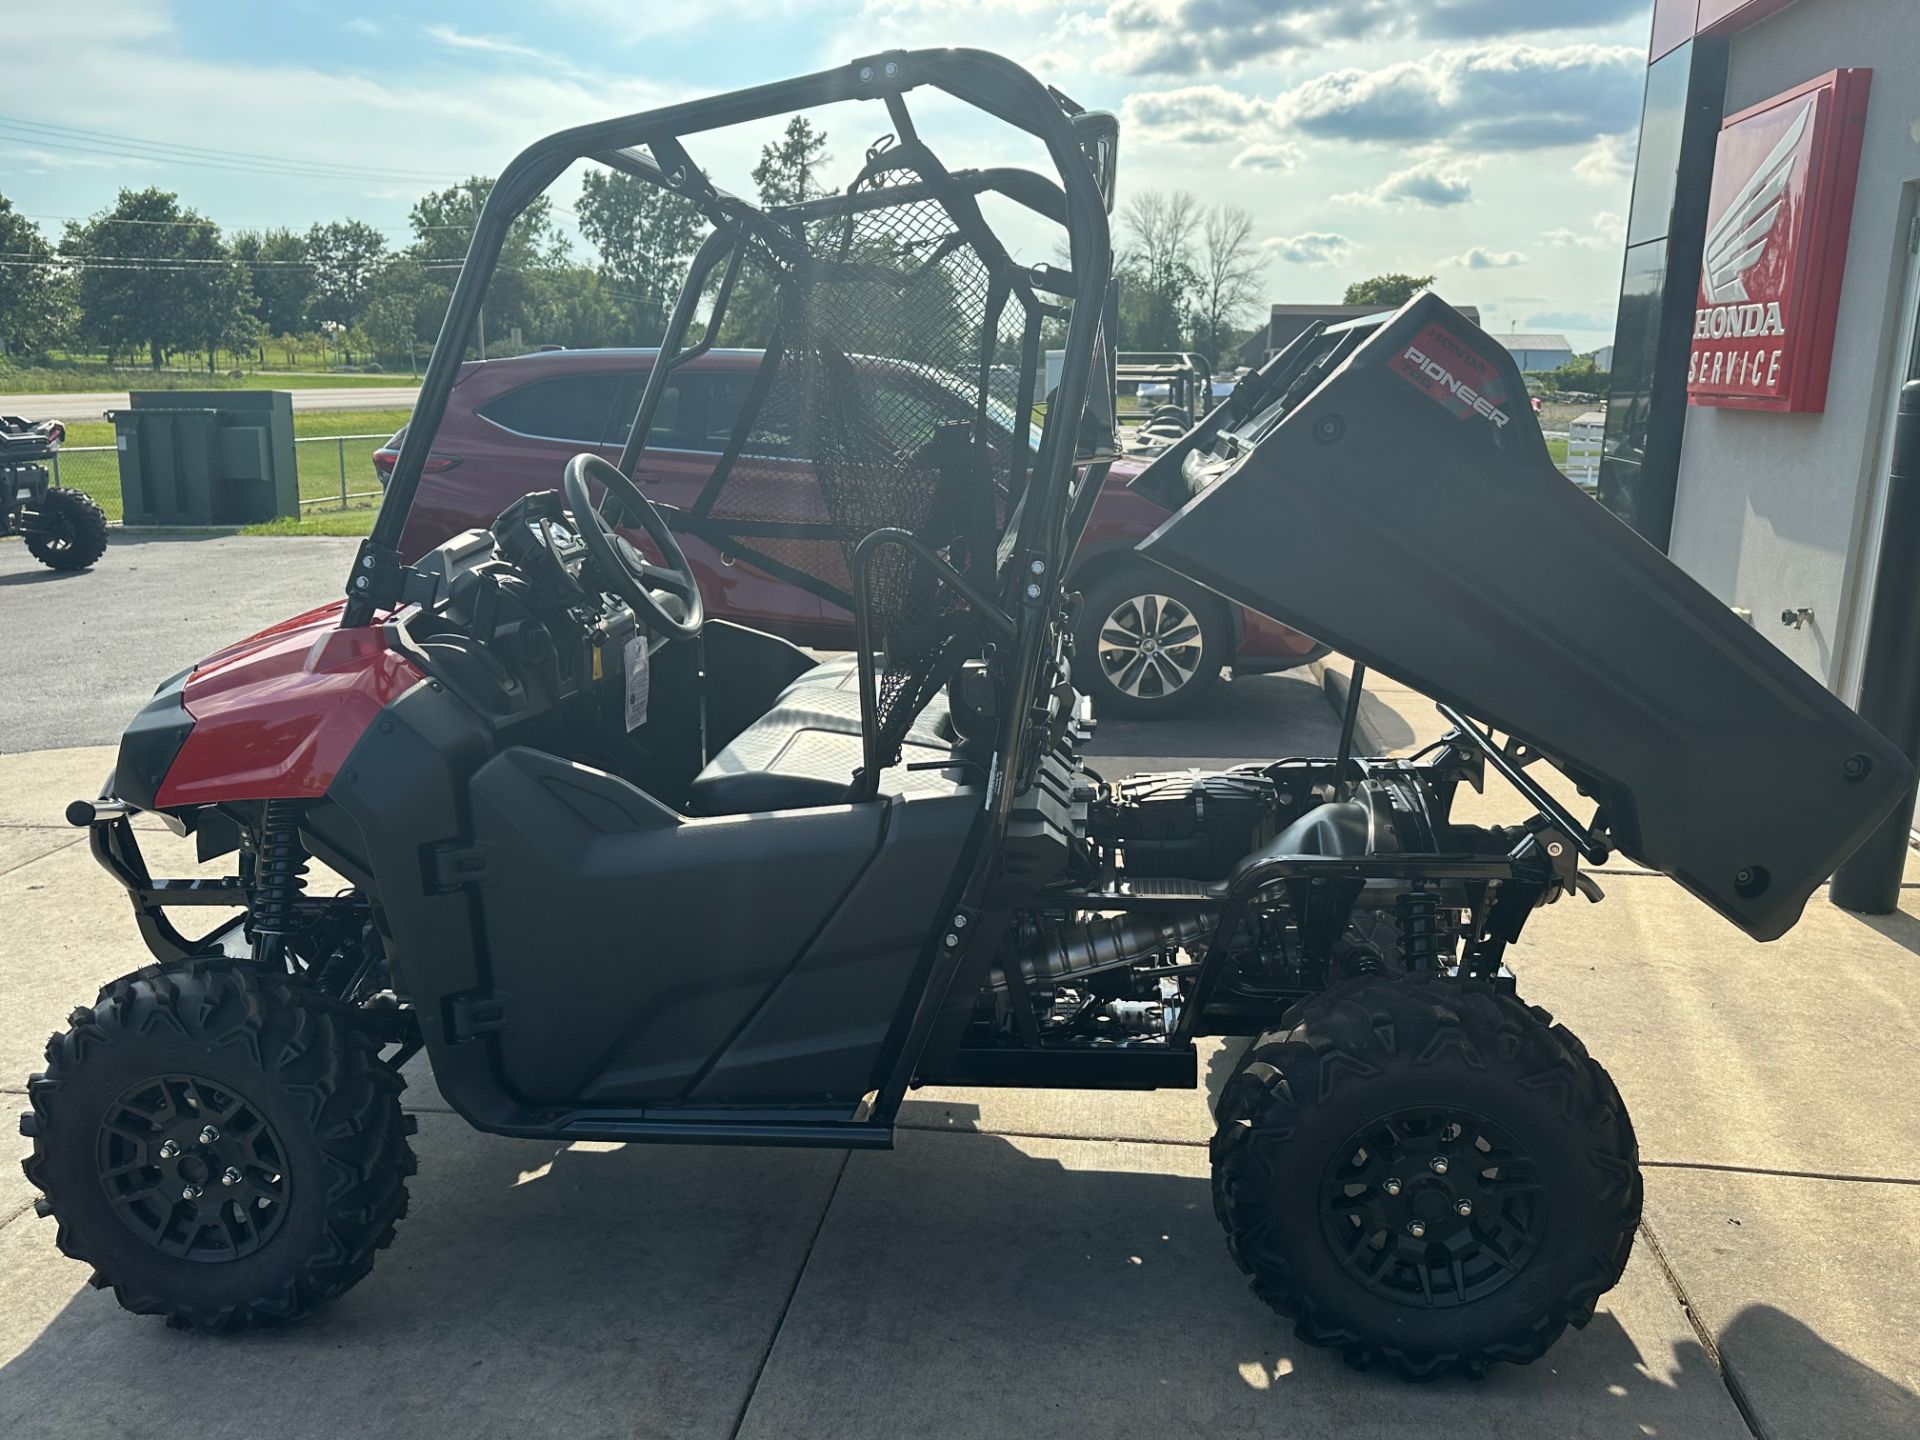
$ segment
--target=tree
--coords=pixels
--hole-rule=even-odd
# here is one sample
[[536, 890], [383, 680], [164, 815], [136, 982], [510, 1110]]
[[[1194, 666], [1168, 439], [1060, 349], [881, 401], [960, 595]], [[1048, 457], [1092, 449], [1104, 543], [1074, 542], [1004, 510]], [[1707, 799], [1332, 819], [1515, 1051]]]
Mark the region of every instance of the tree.
[[370, 297], [372, 281], [386, 257], [386, 238], [372, 226], [352, 219], [311, 227], [304, 242], [312, 271], [311, 319], [351, 327], [358, 324]]
[[1601, 369], [1591, 355], [1575, 358], [1539, 378], [1543, 388], [1549, 390], [1604, 394], [1609, 390], [1610, 373]]
[[1418, 277], [1402, 274], [1389, 274], [1374, 277], [1349, 285], [1343, 298], [1345, 304], [1396, 306], [1404, 303], [1413, 296], [1433, 284], [1435, 276]]
[[1192, 194], [1182, 191], [1167, 193], [1149, 190], [1136, 193], [1122, 216], [1128, 239], [1121, 261], [1121, 339], [1126, 348], [1176, 350], [1184, 348], [1183, 323], [1189, 315], [1201, 277], [1194, 260], [1194, 239], [1202, 217]]
[[751, 174], [763, 207], [798, 204], [825, 193], [814, 177], [832, 158], [826, 154], [827, 137], [824, 131], [817, 131], [805, 115], [792, 116], [780, 140], [763, 145], [759, 161]]
[[576, 208], [582, 232], [599, 252], [602, 273], [618, 284], [594, 289], [602, 302], [610, 298], [603, 290], [624, 290], [636, 333], [626, 337], [629, 343], [655, 344], [664, 334], [668, 311], [681, 286], [688, 264], [705, 228], [702, 216], [686, 199], [640, 178], [609, 171], [587, 171]]
[[244, 231], [236, 233], [231, 244], [234, 257], [250, 271], [253, 300], [249, 310], [261, 331], [268, 335], [292, 335], [302, 333], [309, 325], [309, 309], [314, 297], [314, 283], [307, 238], [282, 228], [263, 232]]
[[252, 309], [255, 302], [247, 269], [235, 261], [231, 252], [222, 242], [217, 229], [210, 224], [193, 229], [182, 252], [183, 266], [177, 287], [179, 336], [182, 343], [192, 343], [205, 355], [208, 373], [216, 373], [218, 349], [252, 349], [259, 331]]
[[60, 249], [80, 266], [75, 295], [80, 334], [102, 345], [112, 356], [129, 349], [145, 348], [151, 367], [159, 369], [169, 349], [200, 342], [203, 327], [192, 309], [200, 288], [188, 278], [193, 272], [226, 259], [214, 225], [194, 211], [181, 207], [176, 194], [150, 187], [142, 191], [122, 190], [113, 208], [84, 222], [69, 222]]
[[[544, 193], [528, 203], [509, 228], [487, 294], [481, 325], [491, 320], [500, 332], [525, 322], [534, 284], [530, 276], [564, 262], [567, 244], [553, 223], [551, 201]], [[493, 177], [473, 176], [446, 189], [423, 196], [410, 211], [410, 225], [416, 238], [410, 252], [429, 271], [446, 277], [449, 290], [464, 261], [476, 223], [494, 183]]]
[[1252, 239], [1253, 219], [1245, 210], [1223, 204], [1210, 208], [1204, 217], [1197, 303], [1193, 319], [1193, 344], [1208, 360], [1218, 362], [1235, 340], [1242, 316], [1260, 298], [1263, 274]]
[[60, 327], [65, 307], [65, 295], [53, 248], [30, 220], [14, 211], [8, 198], [0, 195], [0, 358], [41, 349]]

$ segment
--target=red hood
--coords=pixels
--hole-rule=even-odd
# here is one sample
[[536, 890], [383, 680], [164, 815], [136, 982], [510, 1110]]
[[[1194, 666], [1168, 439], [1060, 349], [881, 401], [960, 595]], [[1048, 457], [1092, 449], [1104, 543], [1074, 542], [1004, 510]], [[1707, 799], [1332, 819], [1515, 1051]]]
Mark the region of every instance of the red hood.
[[164, 806], [250, 799], [317, 797], [324, 794], [350, 750], [383, 707], [425, 677], [389, 645], [383, 625], [339, 629], [340, 600], [278, 624], [207, 658], [192, 672], [184, 688], [183, 703], [194, 724], [156, 798]]

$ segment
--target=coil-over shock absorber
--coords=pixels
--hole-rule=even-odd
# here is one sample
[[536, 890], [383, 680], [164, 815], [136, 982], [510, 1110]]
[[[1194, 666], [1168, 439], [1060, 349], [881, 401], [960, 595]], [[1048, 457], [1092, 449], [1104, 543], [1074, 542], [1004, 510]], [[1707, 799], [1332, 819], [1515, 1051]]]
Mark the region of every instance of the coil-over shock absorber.
[[277, 967], [284, 965], [286, 935], [290, 927], [293, 909], [304, 889], [308, 857], [301, 844], [297, 828], [305, 807], [300, 801], [270, 800], [264, 806], [259, 850], [256, 859], [252, 918], [255, 959]]
[[1402, 893], [1395, 902], [1399, 954], [1405, 969], [1410, 972], [1432, 971], [1436, 966], [1438, 931], [1438, 903], [1431, 891], [1415, 889]]

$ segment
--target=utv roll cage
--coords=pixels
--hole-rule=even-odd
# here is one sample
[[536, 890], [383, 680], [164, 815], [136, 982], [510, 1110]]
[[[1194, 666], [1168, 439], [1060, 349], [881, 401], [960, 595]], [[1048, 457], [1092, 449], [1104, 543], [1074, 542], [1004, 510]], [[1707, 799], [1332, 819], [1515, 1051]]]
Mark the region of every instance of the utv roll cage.
[[[1073, 718], [1058, 679], [1063, 575], [1114, 455], [1110, 216], [1117, 161], [1117, 126], [992, 53], [956, 49], [887, 52], [811, 75], [563, 131], [530, 146], [504, 169], [484, 204], [373, 529], [356, 554], [341, 628], [363, 627], [400, 604], [432, 595], [435, 581], [400, 563], [401, 532], [511, 224], [572, 163], [590, 159], [684, 199], [713, 227], [690, 263], [618, 465], [632, 476], [675, 370], [713, 346], [750, 265], [773, 278], [779, 309], [744, 406], [711, 477], [692, 506], [668, 513], [672, 525], [855, 613], [864, 758], [847, 800], [871, 799], [915, 715], [971, 649], [990, 655], [995, 735], [981, 821], [959, 868], [965, 879], [877, 1113], [892, 1115], [940, 1008], [979, 989], [952, 985], [1002, 853], [1015, 803]], [[847, 191], [765, 209], [712, 185], [686, 144], [704, 133], [846, 100], [881, 101], [894, 132], [874, 145]], [[989, 398], [1010, 404], [1018, 427], [1010, 456], [943, 425], [926, 455], [893, 454], [889, 416], [873, 414], [865, 376], [894, 364], [965, 380], [983, 416]], [[1007, 167], [949, 171], [920, 137], [907, 96], [930, 88], [1040, 140], [1054, 175]], [[992, 194], [1065, 229], [1070, 269], [1016, 263], [979, 210]], [[812, 460], [823, 502], [813, 515], [772, 514], [758, 493], [767, 455], [785, 450]], [[1043, 327], [1065, 323], [1064, 361], [1035, 452], [1028, 445], [1043, 364]], [[875, 357], [842, 342], [874, 330], [876, 308], [897, 302], [903, 313], [884, 317], [902, 339], [899, 354]], [[993, 947], [971, 947], [983, 973]], [[940, 298], [915, 310], [917, 289]]]

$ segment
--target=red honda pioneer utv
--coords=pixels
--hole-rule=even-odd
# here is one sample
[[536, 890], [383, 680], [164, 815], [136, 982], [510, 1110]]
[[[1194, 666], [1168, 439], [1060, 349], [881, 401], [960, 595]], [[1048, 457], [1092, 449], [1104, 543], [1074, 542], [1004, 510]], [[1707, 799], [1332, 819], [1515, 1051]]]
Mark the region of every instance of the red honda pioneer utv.
[[[1430, 294], [1371, 326], [1309, 334], [1249, 394], [1140, 477], [1178, 511], [1144, 546], [1149, 556], [1449, 703], [1454, 733], [1406, 760], [1335, 757], [1258, 759], [1224, 773], [1099, 778], [1081, 762], [1085, 705], [1069, 683], [1074, 603], [1060, 578], [1114, 451], [1109, 225], [1116, 130], [991, 54], [902, 50], [811, 76], [562, 132], [521, 154], [488, 197], [374, 530], [355, 558], [346, 598], [242, 642], [165, 683], [127, 731], [105, 793], [69, 810], [130, 899], [155, 961], [75, 1010], [29, 1087], [27, 1170], [61, 1244], [129, 1309], [216, 1331], [285, 1322], [343, 1293], [393, 1238], [412, 1168], [401, 1066], [424, 1049], [444, 1098], [479, 1130], [549, 1139], [888, 1147], [904, 1093], [918, 1083], [1137, 1089], [1195, 1085], [1198, 1038], [1257, 1036], [1218, 1101], [1214, 1194], [1231, 1255], [1306, 1340], [1419, 1377], [1538, 1357], [1621, 1276], [1641, 1209], [1635, 1138], [1612, 1082], [1570, 1034], [1518, 1000], [1502, 957], [1536, 906], [1594, 885], [1579, 867], [1618, 850], [1669, 874], [1757, 938], [1786, 931], [1815, 886], [1907, 791], [1911, 771], [1896, 750], [1554, 470], [1506, 352]], [[668, 191], [707, 222], [619, 463], [583, 455], [495, 521], [405, 566], [395, 550], [510, 223], [567, 166], [584, 158]], [[716, 188], [686, 146], [706, 133], [833, 102], [871, 102], [886, 130], [841, 193], [765, 210]], [[631, 479], [672, 372], [714, 342], [765, 349], [715, 475], [684, 512], [664, 517]], [[705, 616], [675, 534], [688, 530], [855, 611], [858, 654], [822, 665], [784, 641]], [[1065, 364], [1037, 446], [986, 447], [981, 425], [888, 406], [859, 355], [963, 376], [983, 411], [995, 375], [1016, 366], [1019, 424], [1031, 423], [1043, 327], [1065, 322]], [[960, 111], [1045, 155], [1046, 170], [947, 167], [919, 126]], [[155, 879], [128, 819], [155, 812], [230, 878]], [[1450, 802], [1492, 766], [1534, 807], [1510, 826], [1456, 822]], [[1017, 262], [1010, 237], [1065, 238], [1070, 268]], [[1582, 821], [1528, 773], [1549, 764], [1597, 804]], [[816, 485], [760, 484], [768, 459], [810, 461]], [[237, 910], [202, 934], [175, 927], [185, 907]], [[316, 861], [347, 881], [327, 896], [302, 887]], [[652, 537], [652, 559], [618, 538], [622, 516]]]

